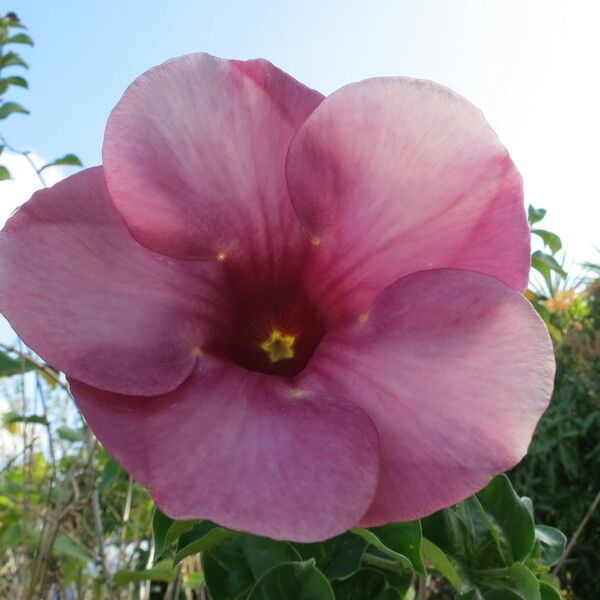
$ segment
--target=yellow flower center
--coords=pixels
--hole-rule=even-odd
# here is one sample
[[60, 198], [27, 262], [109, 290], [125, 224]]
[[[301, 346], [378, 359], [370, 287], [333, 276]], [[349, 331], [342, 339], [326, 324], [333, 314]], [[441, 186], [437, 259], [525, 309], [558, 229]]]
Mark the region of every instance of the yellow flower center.
[[294, 348], [295, 336], [291, 335], [287, 335], [276, 329], [273, 330], [269, 339], [265, 341], [260, 345], [261, 349], [267, 353], [272, 363], [287, 359], [290, 359], [294, 357]]

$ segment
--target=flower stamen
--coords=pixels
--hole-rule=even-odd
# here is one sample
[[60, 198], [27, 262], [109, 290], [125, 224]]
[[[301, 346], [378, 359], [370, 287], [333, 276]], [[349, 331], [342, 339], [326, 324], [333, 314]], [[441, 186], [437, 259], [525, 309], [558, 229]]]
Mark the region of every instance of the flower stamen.
[[267, 353], [272, 363], [275, 363], [282, 360], [294, 358], [294, 348], [295, 336], [291, 335], [287, 335], [276, 329], [273, 330], [269, 339], [260, 344], [261, 349]]

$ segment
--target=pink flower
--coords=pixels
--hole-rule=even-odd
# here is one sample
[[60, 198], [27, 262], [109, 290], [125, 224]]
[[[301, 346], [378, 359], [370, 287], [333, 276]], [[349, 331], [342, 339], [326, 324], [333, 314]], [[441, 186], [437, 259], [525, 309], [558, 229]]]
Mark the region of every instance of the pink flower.
[[325, 99], [265, 61], [227, 61], [200, 54], [175, 59], [144, 74], [131, 85], [108, 119], [102, 165], [82, 172], [35, 196], [8, 222], [0, 237], [0, 308], [29, 346], [67, 375], [76, 401], [101, 443], [149, 490], [162, 510], [174, 518], [209, 518], [227, 527], [300, 542], [327, 538], [358, 524], [368, 526], [417, 518], [467, 497], [522, 458], [551, 393], [554, 365], [552, 349], [545, 327], [522, 294], [529, 270], [529, 234], [523, 208], [521, 179], [507, 152], [476, 108], [455, 94], [432, 83], [402, 78], [374, 79], [347, 86]]

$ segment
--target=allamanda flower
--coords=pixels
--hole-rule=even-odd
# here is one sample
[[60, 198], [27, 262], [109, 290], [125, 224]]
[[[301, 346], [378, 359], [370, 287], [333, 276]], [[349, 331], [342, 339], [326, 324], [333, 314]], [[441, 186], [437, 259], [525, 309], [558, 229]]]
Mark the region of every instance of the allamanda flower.
[[26, 343], [52, 365], [66, 373], [78, 406], [103, 445], [151, 493], [159, 507], [174, 519], [207, 518], [234, 529], [299, 541], [321, 540], [350, 528], [417, 518], [465, 498], [521, 459], [550, 396], [554, 366], [551, 343], [542, 322], [522, 295], [529, 269], [529, 234], [523, 207], [521, 179], [508, 154], [477, 109], [457, 95], [433, 83], [403, 78], [374, 79], [346, 86], [325, 99], [264, 60], [228, 61], [199, 54], [175, 59], [145, 73], [130, 86], [108, 120], [101, 167], [88, 169], [34, 195], [9, 221], [0, 236], [0, 308]]

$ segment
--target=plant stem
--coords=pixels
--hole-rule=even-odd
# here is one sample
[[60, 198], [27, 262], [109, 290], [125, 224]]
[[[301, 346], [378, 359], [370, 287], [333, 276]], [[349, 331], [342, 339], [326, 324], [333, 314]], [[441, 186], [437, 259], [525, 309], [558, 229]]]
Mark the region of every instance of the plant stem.
[[68, 385], [63, 382], [60, 378], [60, 374], [56, 372], [48, 365], [42, 361], [37, 359], [30, 354], [12, 346], [0, 342], [0, 349], [10, 353], [16, 354], [20, 358], [28, 361], [35, 365], [36, 368], [55, 381], [58, 386], [60, 387], [70, 395], [70, 391]]
[[398, 563], [392, 560], [375, 556], [367, 552], [363, 556], [363, 562], [369, 565], [376, 566], [383, 569], [403, 574], [408, 573], [406, 569]]
[[97, 486], [95, 486], [92, 495], [92, 507], [96, 532], [100, 561], [100, 565], [106, 586], [111, 598], [114, 598], [114, 590], [107, 564], [104, 546], [104, 533], [101, 512], [99, 493]]
[[18, 154], [24, 157], [28, 162], [32, 168], [35, 172], [43, 187], [48, 187], [47, 183], [30, 156], [30, 151], [22, 151], [17, 149], [10, 145], [6, 139], [0, 133], [0, 142], [13, 153]]
[[569, 555], [576, 544], [584, 529], [587, 524], [600, 503], [600, 489], [595, 498], [573, 535], [567, 546], [563, 555], [552, 571], [552, 575], [557, 575], [565, 563]]

